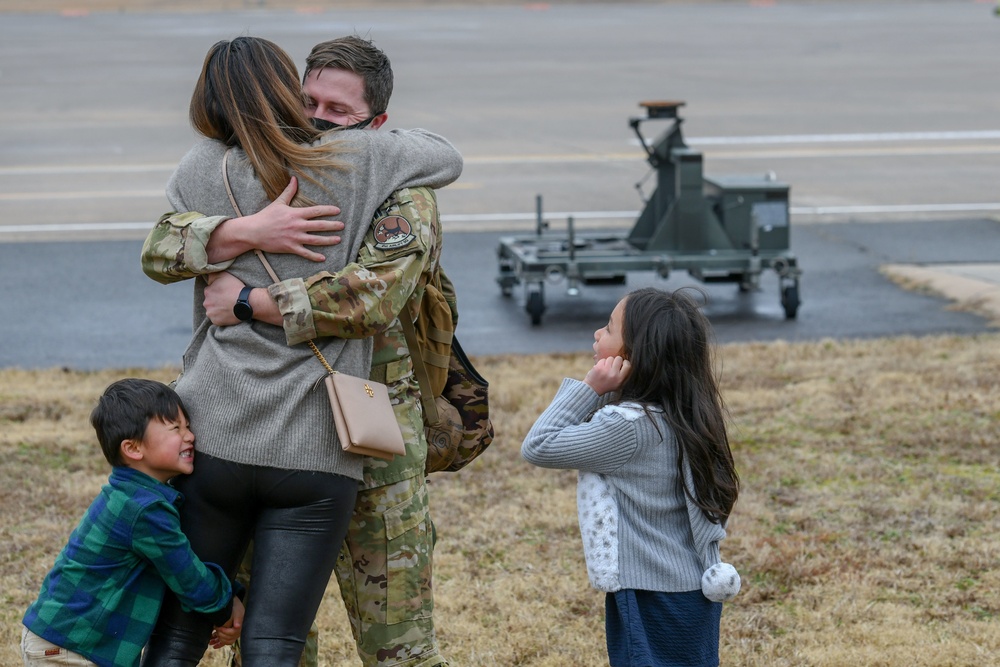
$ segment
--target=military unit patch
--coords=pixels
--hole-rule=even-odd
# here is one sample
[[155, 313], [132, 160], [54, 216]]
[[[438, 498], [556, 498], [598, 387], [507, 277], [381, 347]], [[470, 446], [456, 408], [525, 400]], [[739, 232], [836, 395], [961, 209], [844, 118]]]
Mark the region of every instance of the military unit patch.
[[390, 250], [405, 247], [414, 241], [416, 237], [409, 222], [404, 217], [396, 215], [388, 215], [376, 221], [374, 227], [375, 248], [382, 250]]

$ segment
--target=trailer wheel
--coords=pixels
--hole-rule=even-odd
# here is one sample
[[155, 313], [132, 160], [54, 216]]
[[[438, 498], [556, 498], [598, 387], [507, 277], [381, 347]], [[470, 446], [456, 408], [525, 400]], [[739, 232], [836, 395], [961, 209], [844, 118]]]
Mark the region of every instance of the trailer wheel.
[[798, 285], [797, 282], [795, 284], [787, 285], [782, 288], [781, 297], [781, 303], [785, 312], [786, 319], [795, 319], [797, 315], [797, 311], [800, 304]]
[[536, 289], [532, 289], [528, 291], [525, 309], [530, 315], [532, 325], [537, 326], [541, 324], [541, 319], [545, 309], [543, 292], [541, 286]]

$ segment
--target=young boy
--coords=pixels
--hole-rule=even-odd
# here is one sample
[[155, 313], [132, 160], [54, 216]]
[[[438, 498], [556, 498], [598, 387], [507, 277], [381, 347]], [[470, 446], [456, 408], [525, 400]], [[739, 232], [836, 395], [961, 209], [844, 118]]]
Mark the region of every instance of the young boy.
[[124, 379], [109, 385], [89, 418], [112, 470], [109, 481], [94, 500], [45, 579], [37, 599], [24, 614], [21, 650], [25, 665], [48, 664], [98, 665], [102, 667], [136, 667], [156, 620], [168, 586], [186, 608], [210, 614], [219, 626], [228, 620], [234, 604], [231, 583], [219, 566], [197, 559], [180, 527], [177, 507], [181, 495], [165, 482], [176, 476], [193, 472], [195, 437], [190, 430], [186, 412], [177, 394], [163, 383], [141, 379]]

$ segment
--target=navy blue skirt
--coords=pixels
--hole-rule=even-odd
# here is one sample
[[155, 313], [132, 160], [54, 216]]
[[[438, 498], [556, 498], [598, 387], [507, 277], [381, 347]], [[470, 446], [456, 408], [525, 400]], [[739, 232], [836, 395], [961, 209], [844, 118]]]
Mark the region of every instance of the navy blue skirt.
[[700, 590], [685, 592], [656, 592], [626, 589], [606, 595], [606, 627], [608, 652], [611, 667], [719, 667], [719, 631], [723, 603], [709, 601]]

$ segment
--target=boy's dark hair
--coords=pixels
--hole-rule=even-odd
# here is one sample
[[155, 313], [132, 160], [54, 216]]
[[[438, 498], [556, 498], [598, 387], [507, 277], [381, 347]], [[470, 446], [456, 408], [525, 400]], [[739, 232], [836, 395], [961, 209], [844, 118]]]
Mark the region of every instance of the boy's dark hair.
[[129, 439], [142, 441], [150, 420], [173, 421], [181, 412], [187, 419], [187, 413], [180, 398], [173, 389], [160, 382], [145, 379], [127, 378], [113, 383], [107, 387], [90, 416], [90, 421], [95, 430], [105, 457], [114, 468], [126, 465], [121, 453], [121, 442]]
[[306, 66], [303, 79], [314, 69], [333, 68], [353, 72], [364, 80], [364, 100], [368, 103], [372, 117], [386, 112], [393, 88], [393, 71], [388, 57], [369, 40], [353, 35], [339, 38], [317, 44], [306, 58]]
[[738, 497], [739, 479], [727, 437], [724, 408], [712, 365], [712, 330], [696, 299], [685, 288], [672, 292], [651, 288], [643, 288], [627, 294], [624, 311], [623, 342], [625, 355], [633, 369], [622, 387], [620, 400], [637, 402], [662, 408], [678, 442], [679, 467], [685, 459], [691, 468], [694, 485], [694, 502], [711, 522], [719, 523], [727, 520]]

